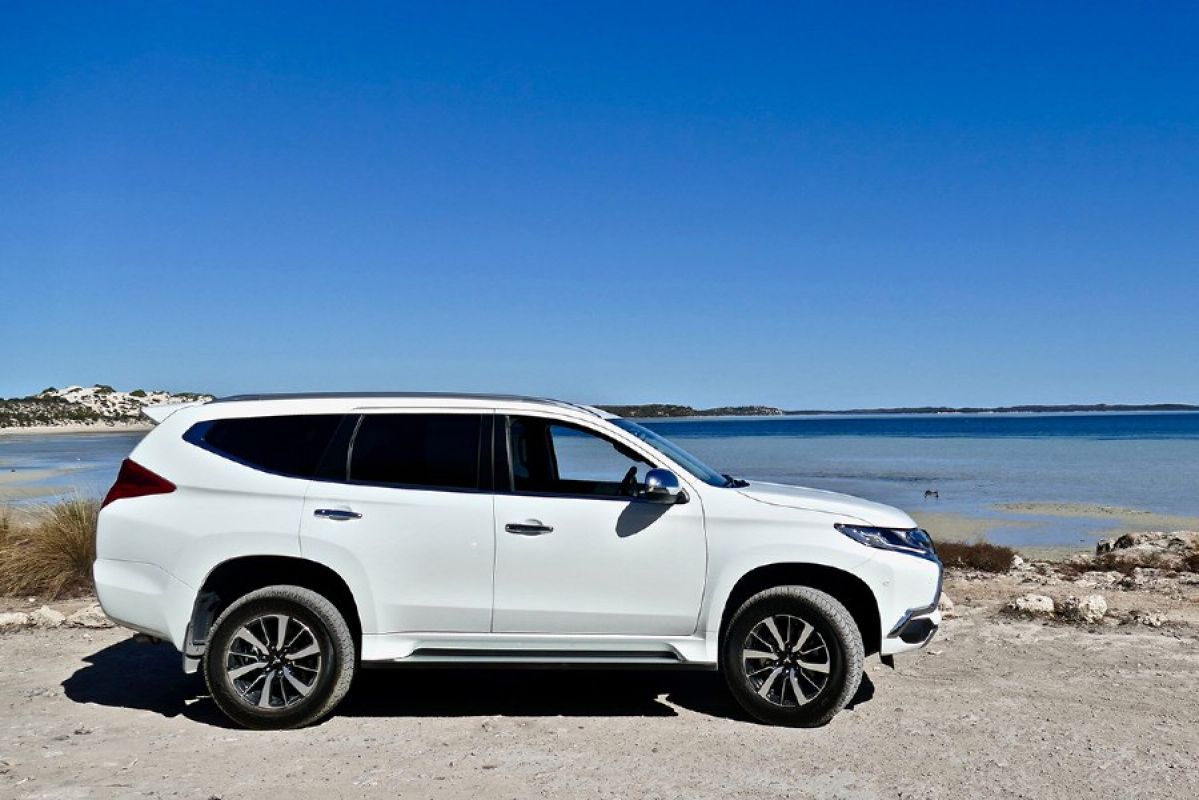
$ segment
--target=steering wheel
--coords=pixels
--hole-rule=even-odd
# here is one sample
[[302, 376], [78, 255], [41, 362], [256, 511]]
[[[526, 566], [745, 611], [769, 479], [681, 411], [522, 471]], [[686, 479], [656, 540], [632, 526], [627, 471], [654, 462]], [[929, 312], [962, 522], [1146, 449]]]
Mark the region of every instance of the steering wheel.
[[620, 495], [631, 497], [635, 496], [635, 491], [637, 483], [637, 466], [631, 466], [624, 476], [620, 486]]

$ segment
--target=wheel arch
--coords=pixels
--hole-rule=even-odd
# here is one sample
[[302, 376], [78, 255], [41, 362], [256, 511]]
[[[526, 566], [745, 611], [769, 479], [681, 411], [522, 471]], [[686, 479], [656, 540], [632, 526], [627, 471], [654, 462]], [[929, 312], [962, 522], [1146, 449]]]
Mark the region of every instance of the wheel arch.
[[729, 624], [734, 614], [747, 599], [761, 591], [779, 586], [794, 585], [806, 586], [829, 594], [844, 605], [858, 626], [868, 656], [880, 650], [882, 635], [878, 600], [873, 591], [862, 579], [845, 570], [823, 564], [799, 562], [784, 562], [761, 565], [748, 571], [737, 580], [726, 598], [722, 609], [719, 631], [719, 641], [723, 642]]
[[322, 563], [299, 557], [278, 555], [256, 555], [236, 557], [219, 563], [209, 571], [196, 595], [184, 643], [185, 669], [190, 672], [195, 670], [207, 644], [212, 625], [224, 610], [237, 599], [253, 591], [272, 585], [293, 585], [309, 589], [327, 598], [345, 618], [360, 652], [363, 625], [358, 602], [346, 581], [333, 569]]

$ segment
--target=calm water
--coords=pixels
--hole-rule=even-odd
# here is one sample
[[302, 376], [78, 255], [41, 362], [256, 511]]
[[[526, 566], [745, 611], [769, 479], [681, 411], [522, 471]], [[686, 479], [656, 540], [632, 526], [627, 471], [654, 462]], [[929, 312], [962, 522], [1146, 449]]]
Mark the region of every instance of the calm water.
[[[1036, 525], [1004, 529], [999, 524], [1013, 518], [990, 508], [997, 503], [1038, 501], [1113, 505], [1176, 515], [1199, 516], [1199, 413], [1149, 413], [1145, 414], [726, 418], [645, 422], [721, 470], [746, 478], [798, 484], [850, 493], [916, 511], [946, 512], [997, 521], [991, 539], [1018, 544], [1071, 544], [1098, 526], [1092, 521], [1041, 518]], [[0, 470], [33, 473], [42, 469], [69, 469], [67, 475], [31, 482], [60, 490], [101, 494], [113, 480], [120, 460], [135, 446], [140, 433], [0, 437]], [[940, 492], [940, 501], [922, 499], [926, 488]]]
[[[1199, 413], [1149, 414], [920, 416], [812, 418], [808, 417], [659, 421], [650, 426], [724, 471], [742, 476], [846, 492], [914, 511], [953, 513], [997, 522], [988, 538], [1005, 544], [1073, 545], [1104, 525], [1093, 520], [1015, 516], [993, 510], [995, 504], [1032, 501], [1109, 505], [1183, 516], [1199, 516]], [[1020, 528], [1001, 528], [1001, 522], [1021, 519]], [[927, 489], [939, 492], [940, 500], [923, 500]]]

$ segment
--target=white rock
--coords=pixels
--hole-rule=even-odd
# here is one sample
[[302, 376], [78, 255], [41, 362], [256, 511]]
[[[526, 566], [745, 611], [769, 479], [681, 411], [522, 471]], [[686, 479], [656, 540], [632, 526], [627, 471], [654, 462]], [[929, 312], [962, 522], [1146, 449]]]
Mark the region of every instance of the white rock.
[[1007, 609], [1012, 612], [1031, 615], [1043, 615], [1048, 616], [1053, 614], [1055, 609], [1054, 602], [1049, 596], [1030, 593], [1017, 597], [1008, 604]]
[[62, 625], [66, 619], [66, 616], [60, 612], [43, 605], [40, 609], [29, 614], [30, 622], [37, 627], [57, 627]]
[[1061, 614], [1066, 617], [1084, 623], [1095, 623], [1101, 621], [1105, 615], [1108, 608], [1105, 598], [1098, 594], [1092, 594], [1080, 598], [1068, 597], [1062, 605]]
[[28, 613], [21, 612], [13, 612], [9, 613], [0, 613], [0, 632], [4, 632], [21, 629], [31, 624]]
[[109, 628], [114, 627], [114, 623], [106, 616], [98, 604], [94, 604], [77, 611], [67, 617], [65, 621], [68, 626], [87, 628]]
[[947, 618], [956, 616], [954, 609], [954, 603], [943, 591], [940, 595], [938, 603], [938, 608], [941, 612], [943, 616]]
[[1135, 624], [1140, 624], [1155, 628], [1160, 628], [1167, 620], [1166, 614], [1159, 612], [1153, 612], [1133, 611], [1130, 615], [1128, 621]]
[[1011, 569], [1021, 569], [1025, 567], [1026, 563], [1024, 559], [1018, 555], [1013, 555], [1011, 566]]

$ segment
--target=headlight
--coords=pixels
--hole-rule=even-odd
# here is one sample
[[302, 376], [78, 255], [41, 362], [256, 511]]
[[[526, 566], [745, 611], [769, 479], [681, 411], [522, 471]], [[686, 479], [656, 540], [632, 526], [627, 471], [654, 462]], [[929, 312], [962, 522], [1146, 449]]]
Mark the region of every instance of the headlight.
[[921, 529], [895, 529], [843, 524], [837, 523], [834, 527], [840, 532], [866, 546], [882, 549], [903, 552], [929, 559], [936, 559], [934, 544], [928, 533]]

